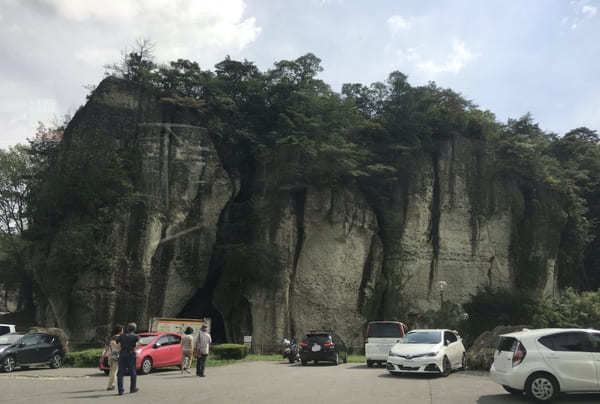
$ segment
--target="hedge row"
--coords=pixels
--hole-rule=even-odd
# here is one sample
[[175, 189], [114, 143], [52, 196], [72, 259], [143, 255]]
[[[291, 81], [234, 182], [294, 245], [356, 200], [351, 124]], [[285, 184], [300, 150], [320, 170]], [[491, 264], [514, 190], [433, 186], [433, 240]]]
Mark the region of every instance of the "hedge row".
[[244, 345], [236, 344], [223, 344], [219, 345], [216, 345], [211, 348], [213, 353], [217, 358], [222, 359], [242, 359], [246, 357], [249, 351], [248, 346]]
[[99, 364], [99, 358], [103, 351], [103, 348], [95, 348], [79, 351], [74, 351], [67, 353], [65, 357], [63, 362], [65, 366], [74, 367], [97, 367]]

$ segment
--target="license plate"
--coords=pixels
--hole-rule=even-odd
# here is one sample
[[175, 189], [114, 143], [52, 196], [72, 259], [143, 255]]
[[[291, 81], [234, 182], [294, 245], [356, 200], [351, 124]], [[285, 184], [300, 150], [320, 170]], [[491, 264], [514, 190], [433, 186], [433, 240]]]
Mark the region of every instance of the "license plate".
[[321, 346], [316, 344], [312, 346], [312, 350], [313, 352], [317, 352], [321, 350]]

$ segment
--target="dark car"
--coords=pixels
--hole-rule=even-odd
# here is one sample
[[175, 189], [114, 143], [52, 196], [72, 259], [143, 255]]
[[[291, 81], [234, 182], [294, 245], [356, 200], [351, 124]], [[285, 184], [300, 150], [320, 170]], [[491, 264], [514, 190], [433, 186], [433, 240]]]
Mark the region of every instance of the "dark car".
[[6, 372], [11, 372], [17, 367], [27, 367], [33, 365], [48, 365], [52, 368], [58, 368], [62, 365], [64, 353], [60, 340], [56, 337], [45, 333], [32, 333], [26, 334], [11, 333], [0, 336], [0, 367]]
[[347, 348], [341, 337], [333, 332], [329, 332], [311, 331], [305, 335], [300, 345], [300, 357], [302, 365], [306, 365], [308, 361], [312, 361], [316, 364], [320, 361], [334, 362], [336, 365], [342, 361], [347, 364]]

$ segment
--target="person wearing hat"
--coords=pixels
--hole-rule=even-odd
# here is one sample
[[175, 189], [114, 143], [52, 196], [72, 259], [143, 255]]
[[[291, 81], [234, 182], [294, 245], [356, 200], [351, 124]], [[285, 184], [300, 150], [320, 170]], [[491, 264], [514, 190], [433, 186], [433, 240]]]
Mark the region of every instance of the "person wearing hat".
[[190, 373], [189, 368], [191, 364], [193, 353], [193, 329], [189, 326], [185, 329], [184, 334], [181, 340], [181, 350], [182, 354], [181, 361], [181, 373], [185, 372]]
[[212, 341], [211, 337], [207, 330], [208, 329], [206, 325], [202, 325], [201, 330], [198, 334], [196, 341], [195, 347], [194, 351], [197, 359], [196, 370], [196, 375], [200, 377], [205, 377], [204, 373], [206, 360], [209, 353], [209, 347]]

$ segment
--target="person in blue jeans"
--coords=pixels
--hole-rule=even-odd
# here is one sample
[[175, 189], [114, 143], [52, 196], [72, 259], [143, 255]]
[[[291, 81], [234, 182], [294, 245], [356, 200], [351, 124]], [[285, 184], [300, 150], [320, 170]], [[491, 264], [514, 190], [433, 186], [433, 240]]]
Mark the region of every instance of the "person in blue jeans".
[[124, 392], [123, 381], [124, 375], [127, 370], [129, 370], [130, 378], [130, 393], [134, 393], [139, 390], [136, 385], [136, 381], [137, 377], [136, 372], [136, 354], [135, 350], [140, 343], [140, 337], [135, 332], [137, 327], [135, 323], [129, 323], [126, 328], [126, 333], [118, 336], [116, 341], [120, 344], [121, 348], [119, 359], [119, 365], [117, 377], [118, 394], [122, 396]]

